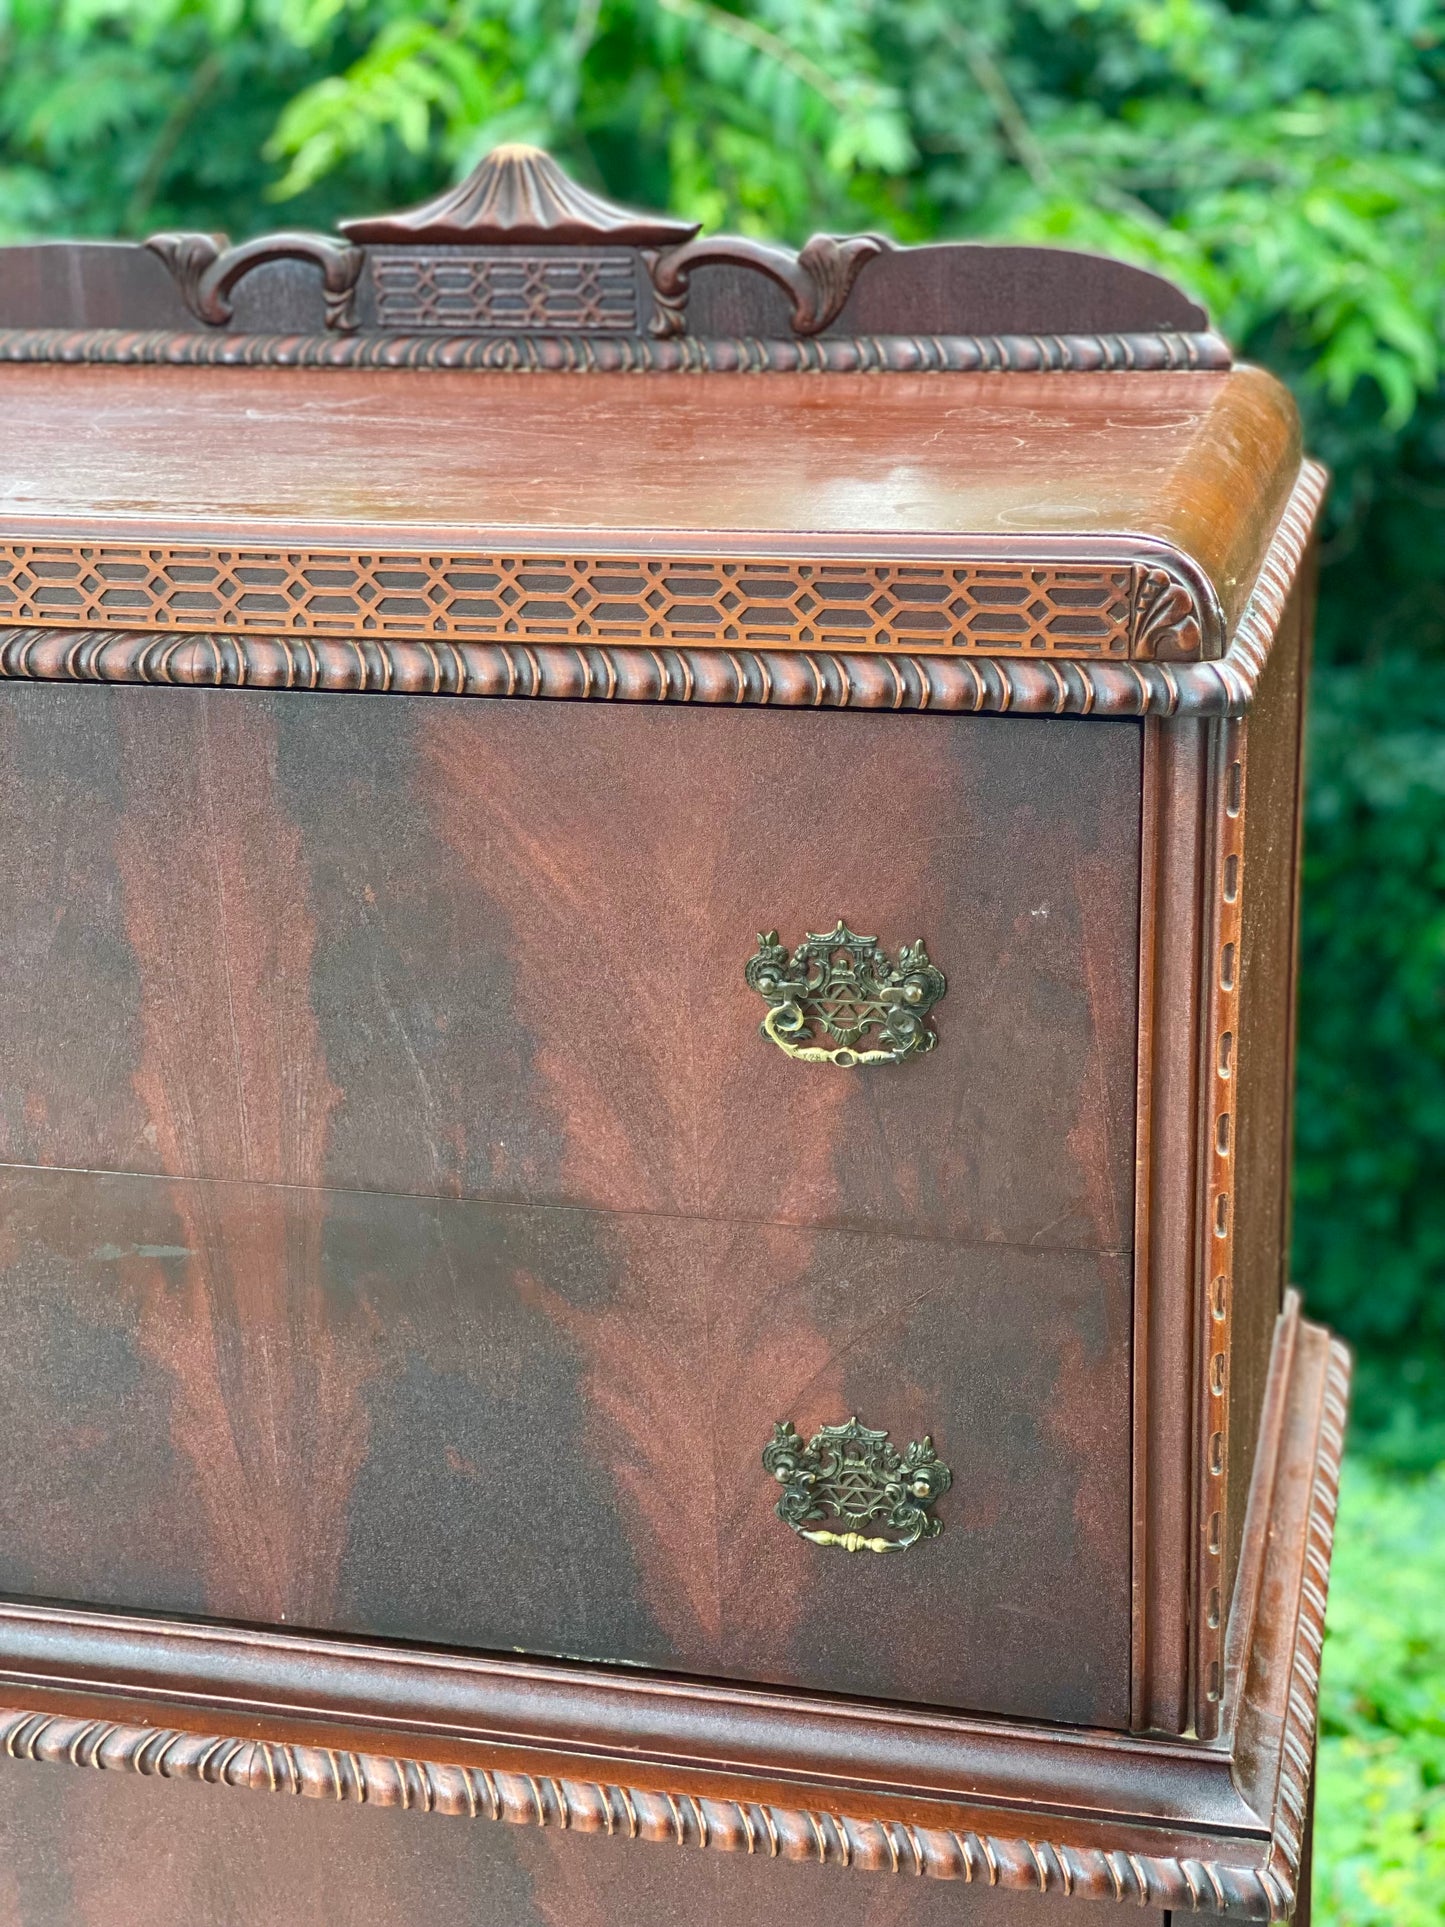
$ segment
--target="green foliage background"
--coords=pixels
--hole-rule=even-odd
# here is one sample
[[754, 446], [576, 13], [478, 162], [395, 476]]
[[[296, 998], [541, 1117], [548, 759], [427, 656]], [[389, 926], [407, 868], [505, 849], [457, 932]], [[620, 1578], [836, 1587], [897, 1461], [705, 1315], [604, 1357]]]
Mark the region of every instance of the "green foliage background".
[[[1290, 379], [1306, 411], [1310, 443], [1336, 471], [1325, 553], [1311, 740], [1297, 1145], [1296, 1272], [1311, 1305], [1357, 1344], [1356, 1430], [1378, 1465], [1419, 1470], [1445, 1458], [1445, 719], [1445, 414], [1440, 361], [1445, 302], [1445, 10], [1426, 0], [642, 0], [0, 0], [0, 234], [141, 234], [172, 225], [250, 233], [403, 204], [433, 191], [500, 139], [534, 139], [616, 197], [798, 242], [812, 229], [886, 228], [902, 239], [1004, 234], [1097, 247], [1161, 267], [1203, 297], [1234, 342]], [[1326, 1756], [1368, 1791], [1363, 1803], [1326, 1773], [1328, 1918], [1358, 1924], [1440, 1920], [1444, 1566], [1410, 1554], [1445, 1525], [1442, 1487], [1396, 1488], [1357, 1472], [1355, 1538], [1342, 1566]], [[1363, 1568], [1400, 1557], [1409, 1598], [1381, 1608]]]
[[1363, 1461], [1347, 1464], [1332, 1578], [1322, 1695], [1316, 1834], [1315, 1918], [1327, 1927], [1426, 1927], [1445, 1918], [1445, 1547], [1445, 1466], [1422, 1479], [1401, 1479]]

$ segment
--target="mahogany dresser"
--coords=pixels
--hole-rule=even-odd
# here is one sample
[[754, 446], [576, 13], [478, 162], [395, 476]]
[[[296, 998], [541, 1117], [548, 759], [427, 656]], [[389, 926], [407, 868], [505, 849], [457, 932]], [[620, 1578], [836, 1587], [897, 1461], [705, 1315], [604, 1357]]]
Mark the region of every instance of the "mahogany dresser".
[[1050, 1926], [1124, 1905], [1131, 1920], [1304, 1918], [1308, 1785], [1347, 1360], [1284, 1289], [1301, 697], [1321, 475], [1280, 385], [1232, 356], [1189, 300], [1149, 273], [1062, 251], [817, 237], [798, 254], [614, 207], [515, 147], [426, 208], [232, 247], [208, 234], [0, 250], [0, 1319], [0, 1736], [0, 1921], [548, 1927]]

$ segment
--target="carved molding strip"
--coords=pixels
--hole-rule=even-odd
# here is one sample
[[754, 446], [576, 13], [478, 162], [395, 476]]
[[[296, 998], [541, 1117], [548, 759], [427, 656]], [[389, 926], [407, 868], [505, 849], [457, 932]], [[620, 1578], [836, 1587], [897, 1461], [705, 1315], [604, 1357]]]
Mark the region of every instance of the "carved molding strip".
[[1235, 1271], [1234, 1234], [1238, 1122], [1235, 1097], [1241, 1074], [1240, 999], [1242, 968], [1245, 809], [1248, 781], [1247, 720], [1231, 716], [1217, 738], [1213, 834], [1213, 892], [1204, 969], [1209, 990], [1205, 1101], [1207, 1118], [1203, 1282], [1207, 1297], [1200, 1360], [1200, 1499], [1196, 1530], [1197, 1729], [1206, 1740], [1217, 1734], [1223, 1710], [1227, 1603], [1223, 1596], [1224, 1549], [1228, 1531], [1228, 1454], [1238, 1446], [1230, 1439], [1228, 1365]]
[[304, 335], [14, 328], [0, 330], [0, 362], [393, 369], [455, 369], [502, 372], [633, 373], [871, 373], [1156, 372], [1229, 369], [1233, 358], [1223, 339], [1211, 333], [802, 336], [792, 339], [567, 335], [475, 335], [368, 333]]
[[119, 630], [0, 629], [0, 678], [529, 698], [911, 710], [996, 711], [1042, 714], [1222, 713], [1226, 695], [1215, 664], [1172, 666], [850, 654], [822, 655], [806, 650], [777, 651], [406, 642], [373, 639], [341, 641], [248, 635], [154, 635]]
[[[1240, 1076], [1243, 904], [1246, 885], [1244, 831], [1248, 781], [1247, 721], [1233, 705], [1218, 742], [1214, 823], [1212, 933], [1208, 967], [1209, 987], [1204, 1285], [1207, 1296], [1199, 1385], [1201, 1486], [1196, 1535], [1197, 1583], [1195, 1617], [1197, 1663], [1196, 1726], [1202, 1738], [1213, 1739], [1224, 1717], [1225, 1649], [1229, 1601], [1223, 1596], [1224, 1548], [1228, 1535], [1228, 1456], [1238, 1446], [1230, 1439], [1227, 1365], [1233, 1305], [1237, 1119], [1235, 1098]], [[1253, 694], [1263, 671], [1329, 479], [1320, 464], [1308, 463], [1288, 503], [1226, 657], [1219, 665]]]
[[1249, 699], [1231, 660], [1191, 665], [1014, 661], [979, 657], [821, 655], [801, 650], [662, 649], [301, 639], [280, 636], [158, 635], [108, 630], [0, 629], [0, 678], [575, 700], [596, 700], [1125, 717], [1226, 714]]
[[11, 1759], [76, 1765], [300, 1796], [608, 1835], [864, 1871], [900, 1873], [1078, 1898], [1096, 1898], [1260, 1922], [1285, 1920], [1292, 1908], [1293, 1890], [1269, 1867], [1150, 1856], [1121, 1850], [856, 1819], [812, 1809], [795, 1809], [320, 1748], [209, 1736], [91, 1719], [0, 1709], [0, 1743]]
[[1347, 1416], [1351, 1361], [1347, 1347], [1333, 1340], [1329, 1348], [1307, 1534], [1301, 1598], [1291, 1668], [1272, 1827], [1271, 1850], [1265, 1874], [1293, 1891], [1298, 1875], [1307, 1821], [1329, 1577]]
[[1241, 713], [1252, 697], [1282, 617], [1300, 565], [1318, 521], [1329, 480], [1329, 471], [1318, 461], [1306, 460], [1284, 509], [1225, 657], [1214, 666], [1223, 672], [1228, 664], [1231, 684], [1242, 700], [1232, 701], [1228, 714]]
[[1326, 471], [1311, 462], [1302, 471], [1229, 650], [1217, 661], [1179, 664], [820, 653], [815, 651], [439, 642], [370, 637], [333, 640], [272, 635], [141, 634], [119, 630], [0, 628], [0, 678], [534, 698], [1127, 717], [1240, 715], [1250, 702], [1323, 497]]
[[591, 556], [231, 546], [227, 544], [0, 539], [0, 620], [18, 624], [273, 633], [425, 641], [544, 643], [889, 650], [896, 648], [1054, 657], [1120, 658], [1200, 652], [1203, 640], [1194, 591], [1166, 570], [1121, 564], [840, 559], [815, 562], [766, 558]]

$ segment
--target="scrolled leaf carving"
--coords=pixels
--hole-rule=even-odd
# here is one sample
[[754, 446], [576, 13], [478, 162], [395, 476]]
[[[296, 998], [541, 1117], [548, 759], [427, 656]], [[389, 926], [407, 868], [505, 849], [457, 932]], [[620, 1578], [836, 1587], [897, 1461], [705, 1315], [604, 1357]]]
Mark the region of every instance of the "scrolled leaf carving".
[[150, 237], [144, 245], [166, 264], [188, 309], [210, 327], [228, 326], [234, 314], [233, 292], [241, 280], [256, 267], [278, 260], [296, 259], [312, 263], [321, 270], [327, 330], [346, 332], [356, 328], [355, 293], [365, 258], [363, 250], [347, 242], [316, 234], [289, 232], [268, 235], [235, 247], [226, 246], [226, 236], [187, 232], [165, 232]]
[[1185, 661], [1197, 659], [1203, 651], [1202, 627], [1195, 597], [1184, 583], [1164, 568], [1140, 569], [1135, 599], [1135, 616], [1131, 655], [1143, 659]]
[[802, 336], [820, 332], [841, 312], [859, 271], [866, 262], [891, 245], [877, 235], [842, 237], [820, 234], [809, 239], [797, 257], [797, 266], [811, 281], [816, 292], [813, 303], [796, 302], [792, 318], [794, 331]]
[[726, 265], [755, 270], [783, 289], [791, 304], [790, 323], [795, 336], [808, 337], [822, 332], [840, 313], [861, 267], [893, 244], [878, 235], [839, 237], [820, 234], [811, 238], [800, 252], [738, 237], [718, 236], [693, 240], [665, 253], [646, 255], [657, 304], [651, 332], [664, 338], [685, 332], [685, 313], [692, 273], [699, 266]]

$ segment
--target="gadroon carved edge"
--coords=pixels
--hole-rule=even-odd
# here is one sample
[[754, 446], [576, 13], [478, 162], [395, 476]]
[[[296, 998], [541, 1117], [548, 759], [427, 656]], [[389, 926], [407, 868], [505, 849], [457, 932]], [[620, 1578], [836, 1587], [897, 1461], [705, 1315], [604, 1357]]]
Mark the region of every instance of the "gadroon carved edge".
[[1273, 1921], [1287, 1918], [1292, 1893], [1265, 1866], [1146, 1856], [1131, 1852], [849, 1818], [827, 1812], [645, 1791], [620, 1786], [252, 1740], [236, 1740], [54, 1714], [6, 1710], [0, 1712], [0, 1744], [12, 1759], [131, 1771], [156, 1777], [591, 1833], [869, 1871], [904, 1873], [1012, 1889], [1205, 1912], [1236, 1920]]
[[11, 1759], [135, 1772], [151, 1777], [592, 1833], [866, 1871], [901, 1873], [1074, 1898], [1108, 1900], [1242, 1921], [1285, 1922], [1294, 1910], [1317, 1698], [1326, 1588], [1339, 1476], [1349, 1361], [1342, 1345], [1329, 1345], [1280, 1764], [1269, 1839], [1224, 1842], [1219, 1858], [1149, 1854], [1123, 1847], [939, 1828], [797, 1808], [305, 1745], [219, 1736], [46, 1711], [0, 1708], [0, 1746]]
[[1247, 711], [1319, 512], [1328, 476], [1320, 464], [1305, 462], [1228, 649], [1218, 660], [1187, 663], [1066, 660], [775, 649], [447, 641], [401, 637], [310, 637], [255, 634], [153, 634], [114, 629], [0, 628], [0, 679], [463, 696], [1097, 716], [1106, 718], [1238, 715]]
[[1234, 360], [1223, 338], [1208, 332], [957, 335], [886, 334], [820, 337], [676, 337], [556, 335], [475, 336], [395, 333], [285, 335], [125, 329], [0, 328], [0, 362], [398, 370], [439, 369], [513, 373], [909, 374], [918, 373], [1107, 373], [1227, 370]]
[[1273, 1813], [1270, 1852], [1264, 1875], [1295, 1892], [1306, 1833], [1328, 1588], [1348, 1406], [1351, 1360], [1347, 1348], [1337, 1340], [1329, 1342], [1313, 1483], [1310, 1499], [1299, 1612], [1296, 1624]]

